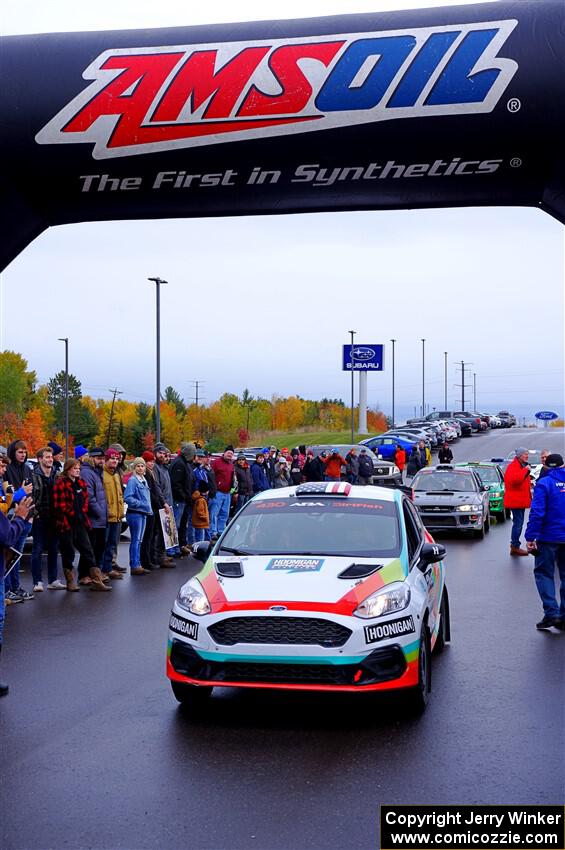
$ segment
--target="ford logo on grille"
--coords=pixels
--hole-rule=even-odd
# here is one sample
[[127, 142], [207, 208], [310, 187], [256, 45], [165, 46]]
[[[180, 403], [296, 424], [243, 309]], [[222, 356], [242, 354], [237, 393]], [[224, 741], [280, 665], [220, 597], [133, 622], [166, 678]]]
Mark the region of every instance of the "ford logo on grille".
[[275, 606], [271, 606], [269, 610], [274, 611], [284, 611], [288, 610], [286, 606], [280, 605], [273, 605]]

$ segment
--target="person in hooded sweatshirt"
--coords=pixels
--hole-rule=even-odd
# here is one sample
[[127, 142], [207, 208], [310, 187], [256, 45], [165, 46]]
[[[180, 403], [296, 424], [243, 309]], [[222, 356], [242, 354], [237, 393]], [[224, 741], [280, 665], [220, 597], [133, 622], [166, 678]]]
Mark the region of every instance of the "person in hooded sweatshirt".
[[[31, 495], [33, 489], [32, 470], [27, 461], [27, 448], [25, 442], [21, 440], [15, 440], [7, 446], [7, 456], [10, 461], [5, 474], [5, 479], [15, 492], [23, 488], [26, 495]], [[26, 600], [34, 599], [33, 593], [28, 592], [20, 586], [19, 563], [16, 559], [15, 563], [5, 581], [5, 589], [8, 599], [15, 601], [14, 596]], [[13, 547], [17, 552], [23, 552], [26, 540], [32, 528], [32, 523], [27, 520], [23, 523], [25, 527]]]
[[[536, 624], [537, 630], [565, 630], [565, 472], [563, 456], [554, 452], [548, 456], [545, 463], [547, 474], [536, 483], [525, 536], [528, 551], [535, 554], [534, 575], [537, 589], [542, 603], [544, 615], [541, 621]], [[560, 579], [560, 604], [557, 600], [555, 584], [555, 574], [556, 566]]]

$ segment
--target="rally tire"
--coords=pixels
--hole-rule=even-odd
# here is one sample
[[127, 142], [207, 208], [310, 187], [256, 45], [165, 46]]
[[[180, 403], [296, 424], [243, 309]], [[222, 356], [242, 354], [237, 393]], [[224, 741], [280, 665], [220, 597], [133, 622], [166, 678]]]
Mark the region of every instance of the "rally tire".
[[434, 647], [434, 653], [438, 655], [442, 653], [447, 643], [451, 640], [450, 621], [450, 613], [448, 592], [446, 587], [444, 587], [440, 607], [440, 622], [439, 629]]
[[486, 515], [488, 516], [484, 522], [483, 526], [485, 534], [488, 534], [490, 530], [490, 515]]
[[494, 515], [498, 523], [504, 523], [506, 520], [506, 513], [504, 509], [502, 511], [498, 512]]
[[473, 535], [476, 539], [483, 540], [485, 536], [485, 527], [484, 522], [482, 526], [480, 529], [473, 531]]
[[507, 508], [505, 510], [505, 514], [507, 519], [511, 519], [512, 515], [511, 513], [511, 509]]
[[213, 686], [199, 686], [173, 681], [171, 681], [171, 687], [176, 700], [181, 704], [182, 708], [188, 712], [196, 715], [200, 713], [205, 709], [213, 690]]
[[418, 684], [407, 693], [406, 698], [407, 705], [410, 712], [416, 715], [422, 714], [426, 709], [431, 691], [431, 645], [430, 634], [426, 621], [422, 627], [420, 638], [419, 652], [418, 657]]

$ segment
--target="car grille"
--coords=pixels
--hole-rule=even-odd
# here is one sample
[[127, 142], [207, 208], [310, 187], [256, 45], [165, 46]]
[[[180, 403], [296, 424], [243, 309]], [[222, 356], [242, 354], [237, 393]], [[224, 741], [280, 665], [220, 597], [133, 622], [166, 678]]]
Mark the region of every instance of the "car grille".
[[224, 619], [210, 626], [208, 630], [210, 635], [215, 642], [222, 645], [232, 645], [240, 643], [263, 644], [286, 644], [317, 645], [325, 647], [340, 647], [344, 645], [352, 633], [351, 630], [337, 623], [322, 619], [297, 617], [277, 617], [266, 616], [262, 617], [237, 617]]
[[457, 525], [457, 521], [455, 517], [438, 514], [422, 514], [421, 517], [425, 525], [426, 524], [430, 524], [437, 526], [453, 527]]
[[383, 476], [387, 476], [391, 474], [392, 468], [393, 467], [375, 467], [374, 470], [374, 474], [376, 475]]
[[432, 515], [436, 513], [452, 513], [455, 509], [454, 507], [442, 505], [443, 506], [426, 506], [421, 508], [421, 512]]

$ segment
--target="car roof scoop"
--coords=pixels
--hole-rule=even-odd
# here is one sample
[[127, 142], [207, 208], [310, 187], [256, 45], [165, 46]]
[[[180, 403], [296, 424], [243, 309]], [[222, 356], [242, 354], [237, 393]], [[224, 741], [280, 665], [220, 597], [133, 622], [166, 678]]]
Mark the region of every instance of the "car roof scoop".
[[236, 578], [244, 576], [243, 564], [241, 562], [233, 561], [228, 561], [224, 562], [216, 562], [215, 567], [217, 573], [223, 577]]

